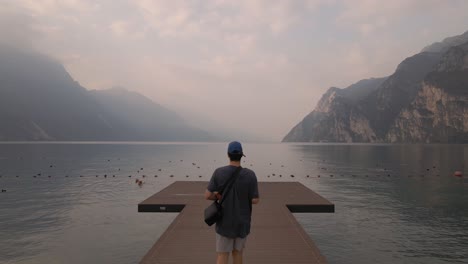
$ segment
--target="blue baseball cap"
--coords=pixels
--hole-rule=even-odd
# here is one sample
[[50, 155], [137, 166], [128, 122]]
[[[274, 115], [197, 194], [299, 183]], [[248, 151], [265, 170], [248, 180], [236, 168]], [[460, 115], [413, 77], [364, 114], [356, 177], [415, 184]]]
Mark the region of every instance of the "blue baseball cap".
[[245, 158], [245, 154], [244, 156], [243, 151], [241, 143], [237, 141], [233, 141], [229, 143], [228, 148], [228, 153], [231, 154], [242, 154]]

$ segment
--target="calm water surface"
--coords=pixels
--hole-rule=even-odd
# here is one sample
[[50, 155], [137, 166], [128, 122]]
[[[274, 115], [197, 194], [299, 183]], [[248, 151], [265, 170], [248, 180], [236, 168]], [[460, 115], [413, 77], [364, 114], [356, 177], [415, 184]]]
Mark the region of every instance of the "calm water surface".
[[[175, 180], [208, 180], [215, 168], [226, 164], [226, 144], [154, 143], [128, 144], [68, 144], [0, 144], [0, 188], [8, 191], [0, 193], [0, 263], [137, 263], [175, 217], [176, 214], [137, 213], [137, 204]], [[246, 159], [242, 166], [254, 169], [260, 181], [299, 181], [336, 204], [335, 214], [296, 214], [297, 218], [331, 263], [468, 263], [468, 179], [451, 176], [455, 170], [468, 171], [468, 145], [344, 145], [318, 144], [245, 144]], [[135, 183], [135, 178], [143, 179], [146, 183], [140, 188]]]

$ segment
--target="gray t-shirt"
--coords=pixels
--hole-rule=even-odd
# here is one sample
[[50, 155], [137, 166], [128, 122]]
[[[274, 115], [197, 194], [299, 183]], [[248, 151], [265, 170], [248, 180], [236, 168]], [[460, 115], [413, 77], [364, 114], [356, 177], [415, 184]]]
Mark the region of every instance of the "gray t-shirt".
[[[235, 183], [227, 195], [223, 203], [223, 218], [216, 223], [216, 232], [221, 235], [227, 237], [234, 238], [238, 237], [243, 238], [247, 236], [250, 232], [251, 214], [252, 207], [251, 200], [254, 198], [259, 198], [257, 179], [255, 173], [251, 170], [247, 168], [242, 168]], [[237, 167], [236, 166], [228, 165], [215, 170], [207, 188], [207, 190], [211, 192], [220, 191], [225, 186]]]

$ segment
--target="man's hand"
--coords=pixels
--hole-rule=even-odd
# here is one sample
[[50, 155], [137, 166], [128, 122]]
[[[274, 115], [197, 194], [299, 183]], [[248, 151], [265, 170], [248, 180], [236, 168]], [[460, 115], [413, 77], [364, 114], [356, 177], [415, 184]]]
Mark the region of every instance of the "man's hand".
[[221, 200], [222, 196], [222, 195], [217, 192], [211, 192], [207, 190], [205, 192], [205, 199], [210, 200]]

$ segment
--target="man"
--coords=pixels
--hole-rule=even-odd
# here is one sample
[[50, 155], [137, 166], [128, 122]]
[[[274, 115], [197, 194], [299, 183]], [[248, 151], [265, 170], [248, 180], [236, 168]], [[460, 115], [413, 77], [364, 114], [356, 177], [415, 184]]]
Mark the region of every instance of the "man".
[[[221, 220], [216, 223], [216, 240], [217, 264], [227, 264], [230, 252], [232, 255], [234, 264], [242, 264], [242, 253], [246, 242], [247, 236], [250, 232], [252, 205], [259, 203], [259, 197], [257, 179], [255, 174], [252, 170], [245, 168], [241, 168], [237, 179], [228, 193], [223, 203], [223, 216]], [[215, 170], [205, 193], [205, 198], [209, 200], [222, 200], [222, 194], [218, 191], [224, 188], [229, 179], [240, 165], [241, 159], [244, 155], [241, 143], [234, 141], [228, 144], [228, 155], [230, 162], [228, 166], [221, 167]]]

